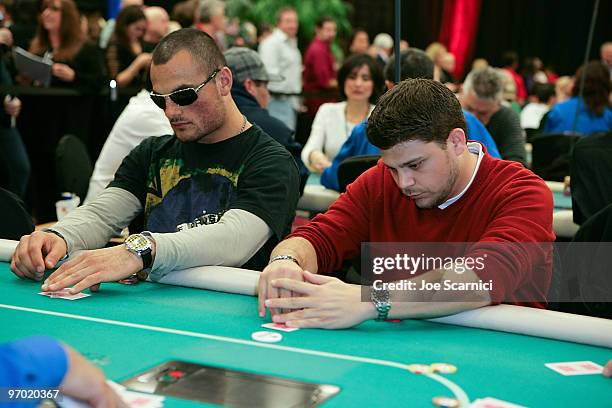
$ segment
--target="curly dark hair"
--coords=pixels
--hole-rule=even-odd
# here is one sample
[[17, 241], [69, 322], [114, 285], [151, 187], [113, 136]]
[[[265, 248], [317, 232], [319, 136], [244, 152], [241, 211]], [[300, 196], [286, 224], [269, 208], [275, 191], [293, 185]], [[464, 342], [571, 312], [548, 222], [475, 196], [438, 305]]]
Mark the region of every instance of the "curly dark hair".
[[583, 98], [590, 112], [598, 116], [602, 115], [608, 104], [608, 98], [612, 88], [612, 84], [610, 80], [610, 75], [607, 67], [601, 61], [591, 61], [578, 69], [572, 93], [574, 97], [579, 95], [580, 85], [583, 75], [585, 75], [584, 81]]

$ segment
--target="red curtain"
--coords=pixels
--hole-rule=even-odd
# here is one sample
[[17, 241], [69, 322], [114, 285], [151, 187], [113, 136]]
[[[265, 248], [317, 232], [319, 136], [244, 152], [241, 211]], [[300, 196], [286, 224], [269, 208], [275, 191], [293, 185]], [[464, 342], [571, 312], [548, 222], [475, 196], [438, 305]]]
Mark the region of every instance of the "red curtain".
[[446, 0], [444, 6], [441, 30], [440, 29], [439, 41], [447, 46], [448, 50], [455, 55], [456, 61], [455, 71], [453, 74], [455, 78], [459, 79], [463, 78], [469, 68], [465, 65], [471, 60], [474, 51], [478, 26], [478, 21], [482, 0]]

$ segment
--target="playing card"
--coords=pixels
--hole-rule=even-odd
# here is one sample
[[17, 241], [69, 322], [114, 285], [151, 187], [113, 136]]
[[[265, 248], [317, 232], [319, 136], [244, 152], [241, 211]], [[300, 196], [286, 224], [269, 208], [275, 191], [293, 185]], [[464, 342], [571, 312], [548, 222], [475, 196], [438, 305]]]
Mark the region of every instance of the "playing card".
[[138, 408], [158, 408], [163, 406], [164, 397], [152, 394], [148, 394], [140, 393], [129, 391], [124, 391], [122, 392], [117, 392], [120, 396], [126, 403], [129, 407]]
[[51, 298], [59, 298], [69, 300], [76, 300], [90, 296], [92, 296], [90, 294], [80, 293], [74, 294], [70, 294], [67, 289], [63, 289], [59, 291], [48, 292], [50, 291], [44, 292], [39, 292], [40, 295], [47, 296]]
[[[107, 379], [107, 384], [118, 394], [128, 407], [137, 408], [159, 408], [163, 407], [164, 397], [158, 395], [141, 393], [129, 391], [123, 386]], [[90, 404], [87, 404], [82, 401], [72, 398], [68, 396], [62, 395], [62, 397], [58, 398], [57, 402], [61, 408], [88, 408]]]
[[129, 407], [138, 408], [162, 408], [165, 397], [158, 395], [135, 392], [127, 390], [123, 385], [107, 380], [107, 384], [116, 392]]
[[488, 398], [474, 400], [470, 406], [470, 408], [526, 408], [526, 407], [501, 400], [490, 397], [486, 397]]
[[63, 395], [62, 395], [56, 399], [56, 405], [57, 405], [61, 408], [88, 408], [91, 406], [90, 405], [83, 401], [75, 399], [69, 396]]
[[600, 374], [604, 371], [602, 366], [590, 361], [577, 361], [575, 362], [569, 362], [549, 363], [545, 364], [545, 366], [565, 376], [582, 375]]
[[298, 328], [287, 327], [285, 324], [277, 323], [267, 323], [261, 325], [262, 327], [281, 331], [286, 332], [292, 332], [300, 329]]

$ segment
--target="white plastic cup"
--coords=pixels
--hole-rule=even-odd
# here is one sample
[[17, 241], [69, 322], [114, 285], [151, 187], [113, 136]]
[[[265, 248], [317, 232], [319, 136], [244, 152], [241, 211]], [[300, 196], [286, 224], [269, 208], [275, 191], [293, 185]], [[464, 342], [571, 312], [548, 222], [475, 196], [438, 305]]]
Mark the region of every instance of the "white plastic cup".
[[65, 196], [65, 192], [61, 195], [66, 198], [58, 201], [55, 203], [57, 220], [60, 221], [80, 204], [80, 197], [74, 194], [72, 194], [68, 197]]

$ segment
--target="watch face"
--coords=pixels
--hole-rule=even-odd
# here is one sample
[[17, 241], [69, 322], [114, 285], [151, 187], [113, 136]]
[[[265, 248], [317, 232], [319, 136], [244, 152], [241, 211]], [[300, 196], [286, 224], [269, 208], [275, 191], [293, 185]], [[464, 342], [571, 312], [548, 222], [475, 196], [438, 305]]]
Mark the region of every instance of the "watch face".
[[128, 248], [133, 251], [140, 253], [150, 249], [151, 247], [150, 241], [144, 236], [140, 234], [134, 234], [136, 235], [131, 235], [126, 238], [125, 243]]

